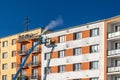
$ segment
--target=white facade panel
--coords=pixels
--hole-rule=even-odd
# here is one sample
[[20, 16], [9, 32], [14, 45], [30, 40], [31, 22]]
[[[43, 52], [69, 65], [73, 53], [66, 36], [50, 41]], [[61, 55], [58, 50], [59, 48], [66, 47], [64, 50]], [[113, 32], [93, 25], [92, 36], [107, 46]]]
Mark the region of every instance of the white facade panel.
[[[77, 79], [80, 78], [78, 79], [83, 78], [97, 77], [99, 76], [99, 70], [86, 70], [84, 71], [78, 71], [70, 72], [62, 73], [48, 74], [47, 79], [48, 80], [66, 80], [73, 79]], [[84, 74], [83, 75], [83, 73], [84, 73]]]
[[[104, 22], [98, 22], [100, 23], [96, 23], [84, 26], [73, 28], [67, 29], [62, 31], [54, 32], [56, 33], [47, 34], [46, 36], [50, 38], [54, 37], [68, 34], [77, 32], [81, 31], [88, 30], [95, 28], [99, 28], [99, 34], [100, 32], [99, 36], [93, 37], [84, 38], [77, 40], [69, 41], [62, 43], [55, 44], [57, 45], [54, 50], [54, 51], [58, 51], [63, 50], [74, 48], [88, 46], [98, 44], [100, 45], [100, 49], [98, 53], [83, 54], [76, 56], [70, 56], [62, 58], [51, 59], [49, 67], [50, 66], [55, 66], [71, 64], [77, 63], [81, 63], [95, 61], [99, 61], [99, 69], [97, 70], [86, 70], [75, 72], [56, 73], [51, 73], [47, 75], [47, 80], [64, 80], [80, 78], [84, 78], [99, 77], [99, 80], [104, 80]], [[51, 51], [51, 48], [46, 48], [43, 44], [42, 49], [43, 47], [42, 54], [42, 80], [44, 76], [44, 68], [46, 67], [47, 61], [48, 60], [44, 60], [45, 55], [44, 54]]]

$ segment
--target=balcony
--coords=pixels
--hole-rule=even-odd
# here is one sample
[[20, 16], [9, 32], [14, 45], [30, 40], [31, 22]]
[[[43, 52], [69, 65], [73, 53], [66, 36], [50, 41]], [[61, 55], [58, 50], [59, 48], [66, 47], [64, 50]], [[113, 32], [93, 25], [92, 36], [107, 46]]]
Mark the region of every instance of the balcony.
[[30, 80], [40, 80], [41, 79], [40, 76], [36, 75], [32, 75], [31, 77], [30, 75]]
[[28, 51], [26, 50], [20, 50], [19, 49], [18, 54], [22, 56], [27, 54]]
[[[24, 68], [28, 68], [28, 64], [27, 63], [22, 67]], [[18, 64], [18, 67], [22, 66], [20, 65], [22, 64]]]
[[29, 80], [27, 76], [22, 76], [18, 77], [18, 79], [16, 80]]
[[40, 66], [40, 62], [38, 61], [34, 62], [32, 62], [30, 63], [31, 67], [35, 67]]
[[108, 39], [111, 39], [109, 40], [114, 39], [120, 39], [119, 35], [120, 37], [120, 31], [116, 32], [110, 33], [108, 35]]
[[40, 49], [38, 47], [36, 48], [31, 52], [34, 53], [39, 53], [40, 51]]
[[108, 67], [108, 74], [119, 74], [120, 72], [120, 67]]
[[108, 51], [108, 57], [120, 57], [120, 49], [118, 49], [114, 50]]

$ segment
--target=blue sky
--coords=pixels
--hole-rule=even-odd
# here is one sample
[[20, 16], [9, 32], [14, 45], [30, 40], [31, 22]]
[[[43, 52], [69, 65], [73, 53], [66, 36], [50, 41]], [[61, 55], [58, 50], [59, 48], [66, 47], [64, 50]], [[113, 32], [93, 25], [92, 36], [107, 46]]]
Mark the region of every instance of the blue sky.
[[59, 16], [61, 16], [64, 22], [62, 26], [55, 27], [53, 30], [57, 30], [61, 29], [78, 25], [84, 24], [90, 22], [115, 16], [120, 15], [120, 0], [0, 0], [0, 25], [1, 29], [0, 32], [0, 37], [3, 37], [8, 35], [15, 34], [21, 32], [23, 32], [25, 28], [24, 25], [24, 21], [26, 16], [29, 16], [31, 21], [29, 27], [29, 29], [32, 29], [40, 27], [45, 27], [50, 21], [55, 19]]

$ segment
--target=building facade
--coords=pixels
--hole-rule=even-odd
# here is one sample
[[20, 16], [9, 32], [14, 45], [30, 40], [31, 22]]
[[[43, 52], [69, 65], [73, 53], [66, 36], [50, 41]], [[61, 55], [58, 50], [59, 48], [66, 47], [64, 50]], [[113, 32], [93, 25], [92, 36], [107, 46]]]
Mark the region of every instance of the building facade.
[[[42, 49], [42, 80], [44, 80], [44, 76], [47, 72], [46, 80], [120, 80], [120, 49], [120, 33], [120, 16], [116, 16], [118, 17], [115, 17], [99, 21], [86, 24], [85, 25], [77, 26], [59, 31], [48, 34], [46, 36], [54, 40], [55, 40], [56, 44], [57, 45], [53, 51], [54, 52], [49, 51], [52, 49], [45, 47], [43, 44]], [[49, 59], [50, 60], [49, 67], [48, 65]]]
[[[19, 77], [20, 80], [22, 79], [29, 80], [35, 79], [37, 80], [41, 80], [41, 76], [40, 78], [41, 74], [41, 47], [39, 44], [32, 52], [23, 68], [22, 69], [20, 74]], [[23, 33], [19, 35], [19, 37], [17, 41], [17, 51], [16, 62], [18, 66], [17, 65], [17, 70], [18, 70], [21, 64], [24, 60], [26, 58], [27, 54], [33, 45], [34, 46], [38, 41], [38, 36], [41, 35], [42, 29], [38, 29], [36, 30], [27, 32], [23, 34]]]
[[[43, 40], [47, 38], [51, 43], [55, 42], [55, 46], [49, 46], [49, 47], [44, 44], [41, 44], [36, 47], [33, 50], [31, 54], [26, 63], [22, 69], [20, 74], [19, 75], [18, 79], [31, 80], [120, 80], [120, 16], [116, 16], [111, 18], [94, 22], [90, 23], [61, 30], [54, 32], [48, 33], [44, 35], [42, 35], [43, 39]], [[1, 43], [1, 47], [0, 48], [1, 52], [0, 63], [1, 64], [0, 69], [0, 80], [12, 80], [12, 76], [16, 73], [19, 67], [24, 60], [27, 54], [31, 48], [33, 46], [39, 41], [38, 36], [40, 36], [43, 30], [39, 28], [34, 30], [18, 34], [0, 39]]]
[[17, 35], [12, 35], [14, 36], [5, 37], [1, 39], [1, 43], [0, 50], [1, 48], [0, 52], [1, 50], [0, 54], [1, 52], [0, 56], [1, 54], [0, 61], [0, 80], [11, 79], [12, 80], [12, 78], [16, 72], [16, 65], [15, 67], [16, 63], [16, 43]]
[[[20, 36], [23, 37], [20, 35], [24, 35], [28, 34], [32, 35], [33, 34], [40, 35], [42, 30], [42, 29], [39, 28], [39, 29], [32, 30], [27, 32], [24, 32], [10, 36], [5, 37], [0, 39], [1, 42], [0, 45], [1, 43], [0, 48], [0, 54], [1, 52], [0, 56], [1, 54], [0, 61], [0, 80], [13, 80], [13, 77], [16, 73], [18, 69], [19, 65], [21, 62], [18, 61], [21, 61], [17, 59], [20, 59], [22, 55], [20, 57], [20, 53], [18, 49], [19, 49], [19, 46], [18, 46], [20, 42], [18, 42], [18, 40]], [[31, 44], [27, 47], [29, 48], [29, 47]], [[27, 35], [28, 37], [30, 36], [28, 35]]]
[[[74, 28], [67, 29], [60, 31], [51, 33], [51, 34], [46, 35], [48, 38], [48, 36], [54, 40], [55, 40], [56, 44], [57, 45], [52, 53], [51, 53], [50, 52], [51, 48], [48, 48], [44, 46], [42, 46], [42, 65], [43, 63], [42, 71], [42, 75], [44, 75], [46, 70], [44, 69], [48, 68], [50, 69], [49, 75], [48, 73], [46, 80], [105, 80], [104, 76], [105, 74], [104, 65], [105, 67], [104, 52], [104, 22], [97, 22], [99, 23], [87, 24], [89, 25], [78, 26]], [[50, 59], [51, 59], [49, 67], [47, 67], [47, 65], [49, 58]], [[50, 58], [50, 54], [52, 57]], [[44, 79], [44, 76], [43, 77]]]

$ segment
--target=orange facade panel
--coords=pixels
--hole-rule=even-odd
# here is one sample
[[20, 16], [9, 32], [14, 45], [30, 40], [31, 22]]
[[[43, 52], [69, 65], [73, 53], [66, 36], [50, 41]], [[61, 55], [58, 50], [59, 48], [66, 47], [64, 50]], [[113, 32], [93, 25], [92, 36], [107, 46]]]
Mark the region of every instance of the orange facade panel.
[[59, 43], [59, 37], [57, 36], [55, 37], [54, 38], [53, 36], [52, 41], [55, 41], [55, 43]]
[[90, 62], [86, 62], [82, 63], [82, 70], [89, 70], [90, 68]]
[[54, 66], [52, 67], [51, 68], [51, 73], [58, 73], [58, 66]]
[[68, 64], [70, 65], [66, 65], [66, 70], [67, 72], [72, 71], [73, 71], [73, 64]]
[[75, 50], [71, 49], [67, 49], [66, 52], [66, 56], [73, 56], [73, 51]]
[[[33, 57], [33, 56], [38, 55], [38, 60], [41, 64], [41, 53], [40, 52], [34, 53], [31, 54], [26, 62], [26, 64], [30, 64], [26, 66], [28, 67], [23, 68], [22, 71], [23, 69], [26, 70], [26, 76], [32, 76], [32, 70], [36, 68], [36, 70], [37, 68], [39, 72], [38, 73], [39, 77], [41, 74], [41, 67], [39, 66], [35, 66], [34, 68], [31, 64], [31, 63], [33, 60], [32, 61]], [[17, 52], [16, 61], [17, 64], [21, 64], [22, 59], [21, 61], [21, 59], [24, 57], [26, 57], [26, 55], [19, 55], [18, 51], [21, 50], [21, 46], [22, 44], [26, 44], [27, 50], [30, 50], [33, 45], [34, 40], [33, 42], [33, 40], [29, 40], [28, 42], [24, 42], [18, 43], [16, 44], [17, 48]], [[39, 49], [41, 47], [39, 44]], [[16, 69], [18, 70], [18, 65]]]
[[21, 57], [19, 56], [19, 52], [17, 52], [21, 49], [21, 45], [22, 44], [18, 43], [15, 45], [17, 46], [16, 53], [17, 59], [16, 57], [16, 62], [17, 64], [21, 63]]
[[86, 31], [82, 31], [82, 38], [85, 38], [90, 37], [90, 30], [84, 30]]
[[82, 47], [82, 54], [86, 54], [90, 53], [90, 46], [86, 46]]
[[52, 53], [52, 58], [58, 58], [58, 51], [56, 51]]
[[67, 34], [66, 37], [66, 41], [70, 41], [74, 39], [74, 34], [72, 32], [71, 34]]
[[82, 78], [82, 80], [90, 80], [90, 78]]

